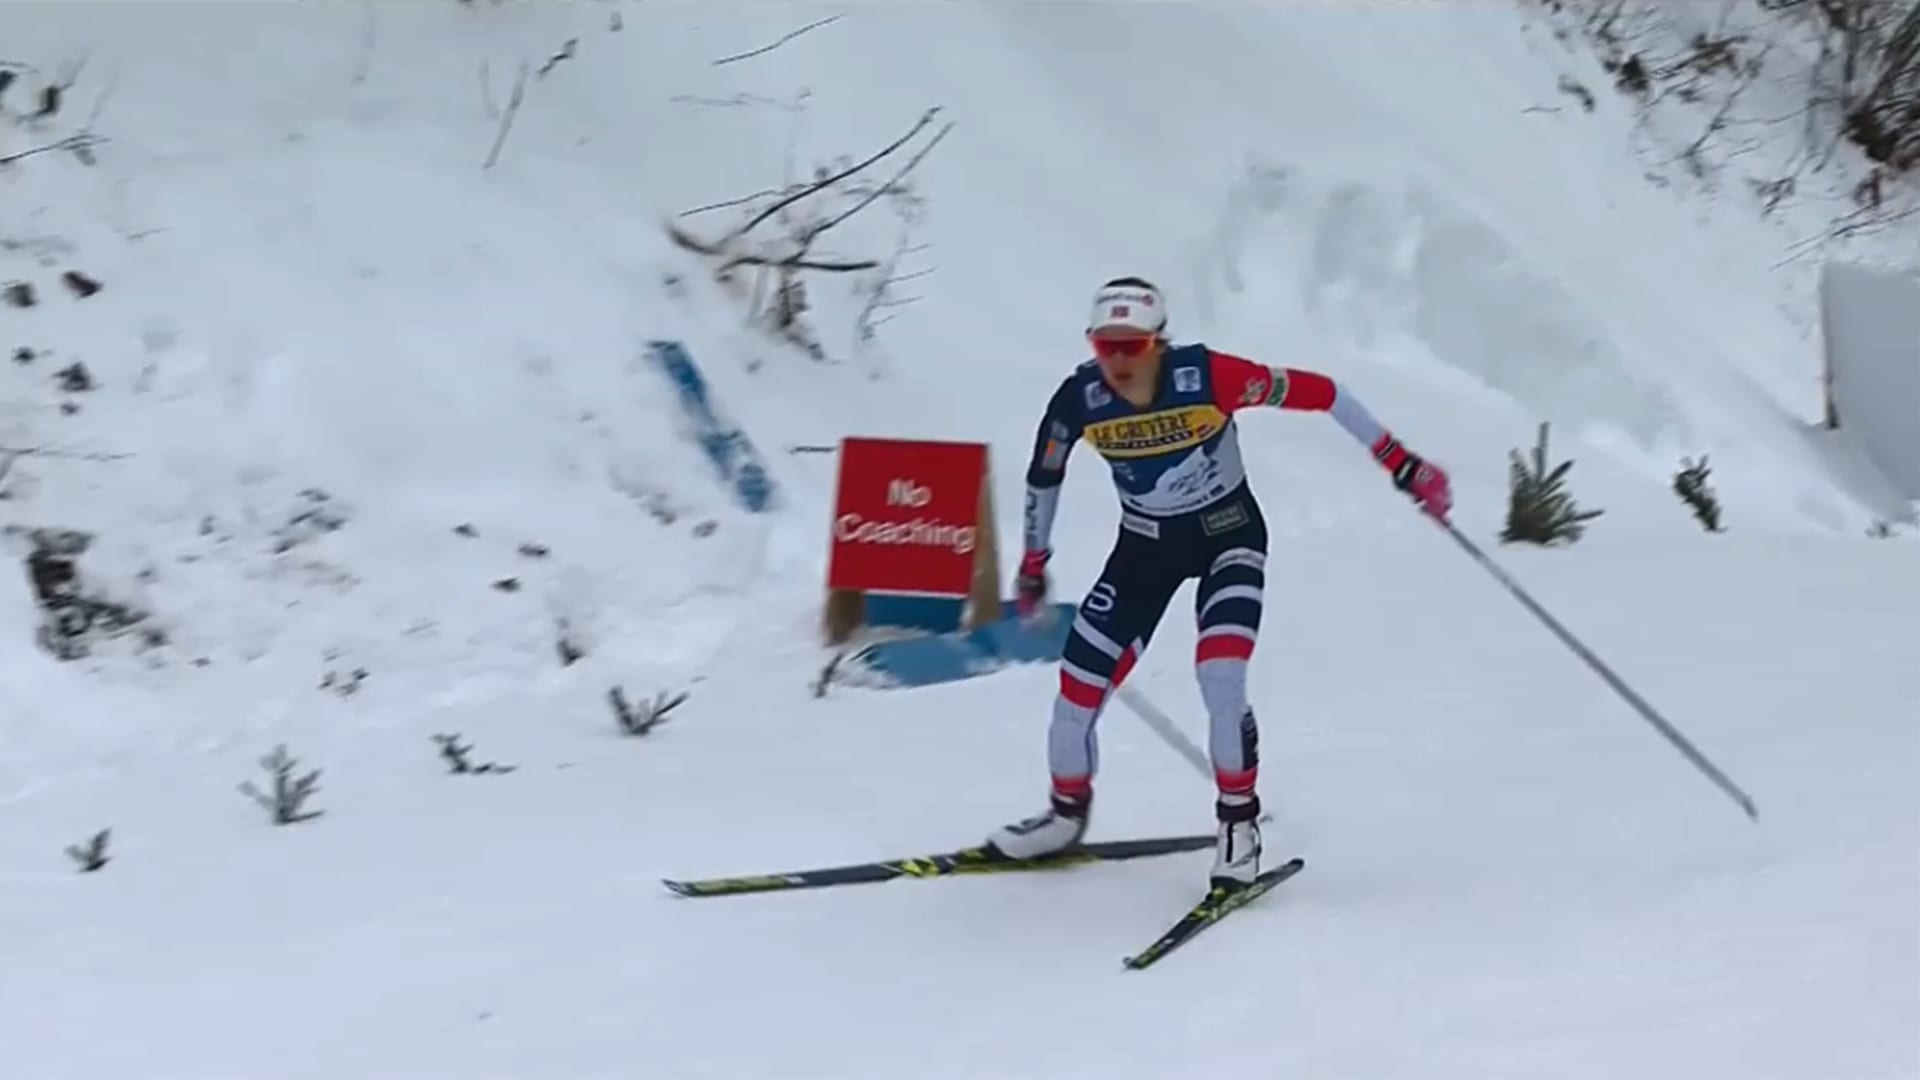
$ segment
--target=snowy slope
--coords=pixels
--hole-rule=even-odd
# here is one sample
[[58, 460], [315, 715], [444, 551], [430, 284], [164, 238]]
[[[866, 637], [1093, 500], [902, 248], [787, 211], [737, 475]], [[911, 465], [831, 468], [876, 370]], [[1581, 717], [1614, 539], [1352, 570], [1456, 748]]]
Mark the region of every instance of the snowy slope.
[[[0, 373], [0, 447], [35, 447], [5, 474], [0, 526], [89, 530], [88, 580], [150, 613], [166, 644], [119, 640], [64, 665], [36, 649], [22, 581], [0, 590], [0, 1075], [1189, 1075], [1202, 1069], [1347, 1075], [1910, 1076], [1920, 1072], [1919, 569], [1910, 537], [1866, 540], [1867, 523], [1896, 513], [1820, 432], [1812, 277], [1780, 255], [1826, 208], [1814, 197], [1775, 220], [1646, 177], [1633, 116], [1602, 92], [1595, 112], [1538, 112], [1564, 74], [1604, 86], [1597, 62], [1525, 8], [921, 6], [514, 5], [413, 4], [0, 7], [0, 30], [30, 85], [87, 58], [61, 116], [0, 124], [0, 155], [93, 127], [95, 164], [48, 152], [0, 170], [0, 278], [39, 281], [43, 301], [0, 322], [40, 357]], [[774, 898], [678, 902], [659, 877], [765, 870], [962, 845], [1039, 800], [1050, 669], [916, 691], [812, 693], [831, 459], [777, 452], [858, 432], [990, 441], [1005, 547], [1033, 417], [1078, 354], [1077, 321], [1091, 285], [1120, 272], [1162, 280], [1181, 336], [1340, 376], [1411, 443], [1455, 471], [1461, 527], [1492, 549], [1505, 506], [1506, 455], [1549, 419], [1579, 500], [1608, 512], [1574, 548], [1494, 555], [1759, 798], [1751, 826], [1503, 592], [1413, 514], [1331, 422], [1250, 416], [1242, 438], [1275, 535], [1269, 613], [1252, 686], [1264, 718], [1270, 851], [1306, 855], [1307, 873], [1162, 969], [1124, 976], [1117, 965], [1192, 897], [1206, 859]], [[808, 296], [825, 363], [745, 326], [741, 299], [663, 237], [667, 220], [885, 146], [932, 106], [955, 125], [912, 176], [926, 211], [909, 229], [913, 295], [868, 343], [856, 333], [862, 278], [817, 277]], [[640, 352], [660, 337], [686, 340], [725, 403], [772, 456], [781, 509], [753, 516], [729, 502]], [[1207, 829], [1209, 787], [1122, 711], [1104, 721], [1101, 834]], [[1092, 580], [1116, 517], [1098, 463], [1084, 450], [1070, 472], [1055, 564], [1063, 596]], [[323, 773], [318, 821], [276, 830], [233, 789], [277, 741]], [[1137, 684], [1197, 732], [1180, 601]], [[1679, 457], [1710, 453], [1731, 532], [1705, 536], [1665, 487]], [[620, 739], [603, 700], [609, 686], [693, 693], [659, 734]], [[880, 206], [833, 233], [835, 254], [886, 257], [902, 225]], [[456, 730], [510, 775], [446, 777], [428, 736]], [[573, 53], [532, 79], [495, 166], [483, 169], [518, 64], [543, 65], [571, 39]], [[111, 825], [115, 862], [78, 877], [57, 849]], [[100, 385], [69, 394], [51, 376], [77, 359]], [[72, 267], [107, 284], [79, 301], [54, 281]], [[715, 64], [838, 14], [767, 53]], [[739, 218], [679, 217], [708, 234]]]

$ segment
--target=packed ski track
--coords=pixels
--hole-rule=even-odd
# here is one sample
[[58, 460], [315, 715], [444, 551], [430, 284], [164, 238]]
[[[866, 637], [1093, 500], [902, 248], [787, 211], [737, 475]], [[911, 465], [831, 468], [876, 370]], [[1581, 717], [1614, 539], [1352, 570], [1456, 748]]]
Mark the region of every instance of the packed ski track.
[[[1660, 165], [1712, 103], [1638, 122], [1589, 48], [1538, 5], [754, 5], [4, 4], [0, 156], [81, 138], [0, 166], [0, 281], [40, 281], [38, 304], [1, 308], [0, 572], [0, 1077], [772, 1076], [1917, 1077], [1920, 1071], [1920, 571], [1910, 517], [1819, 417], [1818, 257], [1786, 258], [1844, 208], [1845, 162], [1764, 220], [1742, 175], [1791, 147], [1737, 156], [1717, 188]], [[918, 690], [812, 686], [833, 653], [819, 638], [833, 456], [799, 451], [857, 434], [988, 442], [1005, 575], [1010, 575], [1033, 422], [1083, 348], [1078, 324], [1091, 286], [1120, 273], [1155, 277], [1171, 299], [1174, 337], [1333, 375], [1455, 479], [1456, 523], [1759, 801], [1752, 823], [1398, 493], [1324, 415], [1245, 415], [1241, 440], [1274, 537], [1251, 695], [1261, 718], [1266, 865], [1306, 868], [1142, 971], [1122, 967], [1201, 898], [1209, 852], [737, 895], [677, 897], [663, 883], [952, 853], [1041, 804], [1054, 669], [1042, 663]], [[665, 226], [712, 236], [744, 217], [692, 212], [871, 155], [936, 107], [910, 213], [884, 199], [826, 233], [821, 254], [888, 261], [905, 280], [869, 334], [863, 274], [810, 277], [804, 321], [822, 356], [745, 323], [755, 275], [724, 283]], [[1118, 704], [1102, 719], [1097, 841], [1210, 833], [1213, 785]], [[645, 353], [649, 340], [681, 340], [772, 467], [776, 507], [749, 513], [718, 480]], [[84, 586], [147, 617], [64, 661], [43, 648], [28, 554], [55, 529], [85, 532]], [[1575, 545], [1500, 545], [1511, 449], [1530, 449], [1543, 420], [1579, 504], [1606, 510]], [[1075, 600], [1098, 572], [1118, 517], [1101, 463], [1083, 449], [1069, 465], [1053, 564], [1057, 594]], [[1201, 739], [1186, 589], [1129, 682]], [[278, 744], [320, 777], [311, 820], [280, 828], [238, 788]], [[1667, 487], [1680, 458], [1710, 454], [1728, 531], [1705, 533]], [[657, 730], [623, 735], [607, 702], [614, 686], [634, 701], [688, 694]], [[1831, 254], [1911, 260], [1914, 233], [1891, 229]], [[432, 738], [444, 733], [504, 770], [451, 776]], [[87, 874], [61, 853], [106, 828], [108, 863]], [[1754, 99], [1790, 105], [1796, 41]], [[32, 119], [31, 93], [66, 80], [65, 106]], [[84, 299], [59, 284], [68, 268], [104, 283]]]

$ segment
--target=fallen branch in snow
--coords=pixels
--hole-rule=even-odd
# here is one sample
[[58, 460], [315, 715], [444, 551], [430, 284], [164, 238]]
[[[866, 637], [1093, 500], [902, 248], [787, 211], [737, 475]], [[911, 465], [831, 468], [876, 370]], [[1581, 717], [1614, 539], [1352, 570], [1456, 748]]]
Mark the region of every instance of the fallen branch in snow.
[[575, 56], [575, 50], [578, 42], [578, 38], [569, 38], [563, 43], [562, 47], [550, 56], [536, 73], [536, 78], [544, 78], [560, 63]]
[[657, 695], [651, 703], [641, 708], [636, 708], [629, 702], [620, 687], [611, 688], [608, 696], [619, 726], [628, 735], [643, 736], [667, 719], [667, 714], [684, 702], [690, 695], [684, 691], [670, 697], [664, 692]]
[[104, 137], [90, 134], [75, 134], [45, 145], [37, 146], [0, 157], [0, 166], [8, 165], [38, 154], [66, 150], [80, 155], [107, 141]]
[[321, 770], [316, 769], [297, 779], [291, 777], [296, 760], [289, 755], [283, 743], [271, 753], [260, 758], [260, 765], [274, 775], [272, 794], [265, 793], [249, 780], [240, 784], [239, 790], [271, 813], [275, 825], [284, 825], [308, 821], [322, 815], [324, 811], [307, 811], [302, 808], [317, 788]]
[[451, 774], [502, 774], [514, 771], [518, 767], [489, 762], [476, 766], [469, 761], [468, 755], [473, 749], [471, 744], [461, 745], [458, 733], [446, 734], [434, 734], [433, 739], [440, 747], [440, 755], [447, 763]]
[[[94, 461], [100, 462], [121, 460], [133, 456], [126, 453], [89, 453], [54, 450], [38, 447], [0, 447], [0, 484], [4, 484], [7, 477], [18, 460], [26, 456], [37, 456], [60, 459]], [[5, 498], [4, 489], [0, 489], [0, 498]]]
[[836, 14], [792, 31], [770, 44], [750, 51], [714, 60], [711, 66], [721, 66], [765, 54], [806, 33], [834, 22], [844, 16]]
[[103, 829], [92, 837], [84, 847], [79, 844], [68, 845], [64, 852], [75, 861], [82, 873], [96, 872], [110, 861], [105, 853], [110, 834], [110, 829]]
[[118, 452], [88, 452], [66, 451], [41, 447], [12, 447], [0, 446], [0, 454], [14, 456], [37, 456], [60, 459], [94, 461], [99, 462], [123, 460], [135, 456], [130, 453]]
[[514, 86], [491, 149], [483, 165], [483, 169], [491, 169], [496, 163], [505, 141], [511, 129], [524, 96], [525, 87], [530, 71], [530, 65], [523, 61], [520, 65]]

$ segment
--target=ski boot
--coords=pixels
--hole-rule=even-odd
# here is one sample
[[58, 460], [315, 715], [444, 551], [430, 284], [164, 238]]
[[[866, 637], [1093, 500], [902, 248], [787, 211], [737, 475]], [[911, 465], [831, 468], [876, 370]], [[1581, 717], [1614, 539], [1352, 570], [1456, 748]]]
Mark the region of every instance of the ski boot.
[[987, 840], [988, 846], [1013, 859], [1024, 860], [1054, 854], [1067, 849], [1078, 843], [1086, 832], [1090, 814], [1090, 799], [1075, 800], [1056, 793], [1051, 796], [1050, 807], [1043, 812], [995, 830]]
[[1262, 807], [1257, 795], [1232, 795], [1222, 794], [1215, 805], [1218, 824], [1216, 852], [1209, 883], [1216, 888], [1236, 889], [1250, 884], [1259, 874], [1262, 845], [1258, 820]]

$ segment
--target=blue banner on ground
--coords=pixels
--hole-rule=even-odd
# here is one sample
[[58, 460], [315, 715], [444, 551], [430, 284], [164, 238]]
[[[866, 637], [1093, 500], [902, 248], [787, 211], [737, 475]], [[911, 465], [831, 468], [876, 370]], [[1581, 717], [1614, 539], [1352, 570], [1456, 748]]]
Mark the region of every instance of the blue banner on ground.
[[[1014, 614], [970, 631], [960, 631], [875, 643], [854, 654], [848, 661], [888, 686], [915, 687], [962, 680], [1020, 663], [1051, 663], [1057, 660], [1076, 612], [1076, 604], [1058, 603], [1044, 609], [1032, 620], [1023, 620]], [[1009, 601], [1006, 610], [1013, 611]]]
[[761, 512], [771, 507], [774, 493], [772, 481], [763, 461], [743, 430], [724, 419], [714, 404], [707, 384], [686, 348], [678, 341], [655, 340], [648, 343], [650, 356], [677, 388], [680, 405], [692, 424], [692, 435], [705, 451], [725, 481], [733, 487], [741, 503], [750, 511]]

